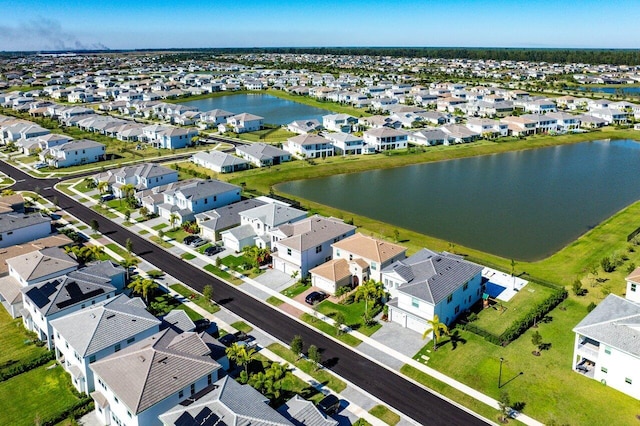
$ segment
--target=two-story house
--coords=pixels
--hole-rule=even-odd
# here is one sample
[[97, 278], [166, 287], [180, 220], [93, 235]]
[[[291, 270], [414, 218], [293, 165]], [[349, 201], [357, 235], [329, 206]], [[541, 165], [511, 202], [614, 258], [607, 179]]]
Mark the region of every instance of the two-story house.
[[301, 159], [314, 158], [319, 158], [333, 156], [334, 152], [334, 148], [330, 141], [321, 136], [313, 134], [303, 134], [289, 138], [284, 146], [283, 145], [284, 150]]
[[106, 145], [87, 139], [80, 140], [73, 140], [63, 144], [55, 146], [40, 153], [40, 160], [47, 163], [52, 167], [59, 168], [92, 163], [105, 160]]
[[94, 181], [97, 183], [105, 181], [116, 197], [121, 198], [125, 197], [122, 187], [126, 185], [133, 185], [135, 191], [140, 191], [157, 187], [163, 185], [178, 181], [178, 173], [177, 171], [161, 165], [153, 163], [146, 163], [141, 165], [131, 166], [126, 166], [119, 169], [111, 170], [104, 172], [94, 176]]
[[358, 119], [350, 115], [346, 114], [330, 114], [323, 116], [322, 126], [327, 130], [335, 132], [351, 133], [358, 122]]
[[226, 124], [219, 126], [219, 130], [224, 131], [230, 130], [236, 133], [240, 133], [251, 132], [261, 130], [264, 124], [264, 117], [263, 117], [248, 113], [242, 113], [226, 118]]
[[398, 130], [385, 127], [377, 128], [370, 129], [364, 132], [363, 137], [365, 143], [373, 148], [377, 151], [383, 151], [407, 148], [407, 143], [408, 133], [403, 131]]
[[51, 219], [39, 213], [25, 214], [8, 212], [0, 215], [0, 248], [8, 247], [30, 241], [45, 237], [51, 233]]
[[331, 132], [322, 135], [333, 144], [334, 150], [336, 155], [357, 155], [364, 154], [369, 152], [365, 150], [365, 146], [363, 138], [349, 133], [335, 132]]

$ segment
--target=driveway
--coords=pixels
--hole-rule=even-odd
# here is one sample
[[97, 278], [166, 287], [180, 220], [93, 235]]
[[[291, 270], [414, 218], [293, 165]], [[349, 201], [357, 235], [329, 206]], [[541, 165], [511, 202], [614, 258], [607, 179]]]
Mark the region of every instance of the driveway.
[[281, 271], [269, 268], [253, 280], [275, 291], [280, 292], [294, 284], [297, 281], [289, 275]]

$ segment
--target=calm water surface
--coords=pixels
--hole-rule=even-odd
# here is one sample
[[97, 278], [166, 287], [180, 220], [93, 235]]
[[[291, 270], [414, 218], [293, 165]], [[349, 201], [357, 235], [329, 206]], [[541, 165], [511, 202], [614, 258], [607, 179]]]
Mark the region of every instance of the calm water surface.
[[221, 109], [235, 113], [241, 113], [245, 112], [264, 117], [265, 123], [276, 124], [287, 124], [295, 120], [317, 119], [322, 123], [322, 115], [333, 114], [331, 111], [310, 106], [264, 94], [238, 94], [204, 99], [195, 101], [185, 102], [182, 104], [196, 107], [201, 111], [208, 111], [214, 109]]
[[629, 140], [597, 141], [448, 161], [284, 183], [278, 186], [278, 190], [368, 217], [508, 258], [533, 261], [543, 258], [553, 253], [616, 212], [640, 198], [640, 144]]

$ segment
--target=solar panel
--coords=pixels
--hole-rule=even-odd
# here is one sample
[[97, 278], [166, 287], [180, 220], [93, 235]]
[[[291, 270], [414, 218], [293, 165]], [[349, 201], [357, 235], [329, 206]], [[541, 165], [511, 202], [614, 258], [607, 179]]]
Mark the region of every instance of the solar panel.
[[175, 426], [196, 426], [195, 420], [193, 418], [188, 412], [184, 412], [174, 423]]

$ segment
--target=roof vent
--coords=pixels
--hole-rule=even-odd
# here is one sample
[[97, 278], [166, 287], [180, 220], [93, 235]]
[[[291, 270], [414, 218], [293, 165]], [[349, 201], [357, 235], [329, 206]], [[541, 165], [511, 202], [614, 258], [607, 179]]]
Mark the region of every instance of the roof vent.
[[138, 359], [141, 361], [139, 362], [144, 362], [146, 361], [144, 357], [145, 356], [140, 355], [142, 356], [138, 356]]
[[116, 315], [112, 313], [112, 314], [107, 315], [106, 318], [106, 319], [110, 319], [116, 316]]

